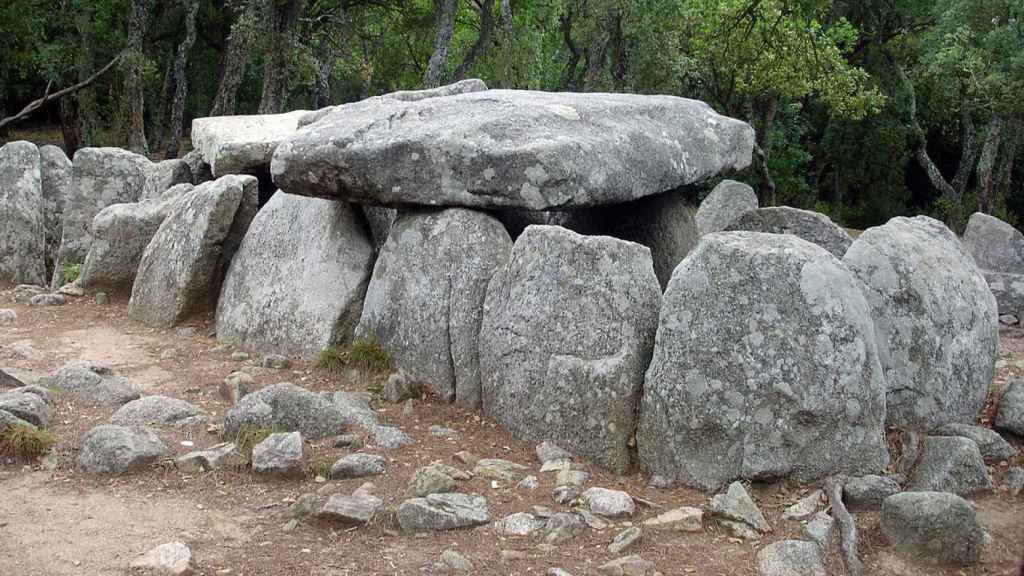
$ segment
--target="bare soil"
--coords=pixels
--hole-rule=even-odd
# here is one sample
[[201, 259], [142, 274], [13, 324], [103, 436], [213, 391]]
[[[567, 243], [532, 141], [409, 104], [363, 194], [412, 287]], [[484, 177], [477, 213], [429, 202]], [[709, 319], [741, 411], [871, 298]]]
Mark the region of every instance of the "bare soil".
[[[442, 574], [433, 564], [445, 549], [454, 549], [469, 558], [479, 575], [541, 575], [556, 566], [578, 576], [597, 574], [597, 567], [613, 558], [606, 547], [628, 522], [617, 522], [604, 531], [590, 531], [568, 544], [550, 548], [531, 538], [502, 537], [489, 528], [416, 536], [400, 534], [383, 522], [355, 529], [308, 519], [292, 532], [283, 531], [294, 501], [303, 493], [352, 493], [364, 480], [317, 482], [312, 473], [304, 480], [263, 479], [242, 468], [189, 476], [173, 469], [173, 457], [222, 441], [210, 425], [219, 425], [228, 407], [217, 391], [222, 378], [245, 363], [230, 360], [233, 350], [215, 342], [209, 315], [191, 322], [192, 334], [149, 329], [126, 319], [126, 297], [116, 295], [110, 305], [97, 306], [91, 298], [72, 299], [67, 306], [40, 309], [13, 303], [11, 292], [0, 289], [0, 306], [16, 310], [18, 321], [0, 328], [0, 365], [27, 374], [48, 374], [75, 358], [109, 364], [148, 393], [182, 398], [203, 407], [210, 421], [189, 430], [159, 430], [171, 451], [167, 459], [142, 472], [119, 478], [100, 478], [80, 472], [74, 464], [85, 431], [107, 420], [114, 410], [85, 407], [61, 396], [54, 431], [58, 439], [51, 458], [31, 463], [0, 461], [0, 576], [123, 575], [131, 559], [157, 545], [177, 539], [189, 544], [202, 575], [291, 576], [400, 575]], [[393, 451], [365, 448], [390, 459], [386, 475], [373, 479], [377, 493], [392, 508], [405, 499], [408, 480], [418, 467], [436, 460], [456, 465], [452, 455], [461, 450], [522, 463], [541, 481], [534, 492], [476, 477], [463, 485], [461, 491], [486, 495], [494, 519], [538, 505], [559, 508], [552, 500], [553, 474], [540, 474], [532, 445], [517, 441], [479, 414], [426, 397], [416, 402], [412, 416], [403, 416], [401, 406], [375, 403], [381, 422], [399, 426], [416, 440], [415, 444]], [[702, 534], [645, 531], [642, 543], [634, 549], [665, 575], [756, 575], [756, 553], [765, 543], [802, 536], [800, 523], [781, 520], [782, 511], [812, 487], [778, 484], [753, 485], [752, 492], [776, 530], [756, 543], [735, 540], [709, 524]], [[998, 490], [974, 500], [992, 539], [981, 564], [967, 569], [920, 566], [908, 562], [888, 548], [880, 531], [877, 511], [856, 513], [867, 575], [1016, 575], [1024, 550], [1024, 498], [1010, 499], [1001, 482], [1007, 466], [1024, 464], [1024, 458], [991, 467]], [[636, 524], [662, 511], [684, 505], [706, 507], [708, 496], [689, 489], [652, 489], [638, 472], [621, 478], [586, 465], [592, 476], [588, 485], [625, 490], [656, 505], [640, 507], [630, 522]], [[381, 376], [347, 369], [336, 375], [317, 370], [310, 362], [296, 359], [290, 369], [258, 375], [258, 386], [287, 380], [315, 391], [362, 390], [379, 385]], [[1008, 380], [1024, 374], [1024, 331], [1005, 330], [992, 398], [997, 398]], [[311, 469], [329, 464], [346, 452], [325, 440], [309, 442], [306, 455]], [[427, 430], [436, 423], [462, 432], [462, 440], [435, 439]], [[843, 573], [834, 545], [827, 555], [829, 574]], [[990, 406], [981, 421], [991, 418]]]

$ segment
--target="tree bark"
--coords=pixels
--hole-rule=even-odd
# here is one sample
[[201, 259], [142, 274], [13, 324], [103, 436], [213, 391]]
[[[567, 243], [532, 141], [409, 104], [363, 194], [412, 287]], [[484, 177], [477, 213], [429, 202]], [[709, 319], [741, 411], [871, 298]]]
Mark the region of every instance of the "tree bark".
[[992, 118], [978, 164], [978, 194], [979, 211], [990, 214], [994, 212], [992, 189], [993, 185], [993, 175], [997, 154], [1001, 144], [1004, 120], [998, 115]]
[[171, 95], [174, 90], [174, 63], [173, 59], [168, 65], [165, 72], [160, 95], [152, 109], [151, 115], [149, 145], [157, 150], [163, 145], [167, 132], [166, 118], [169, 116], [168, 111], [171, 106]]
[[[79, 147], [89, 147], [95, 144], [94, 134], [99, 124], [95, 90], [89, 85], [74, 94], [72, 106], [77, 123], [73, 142], [65, 138], [65, 149], [70, 159]], [[85, 80], [92, 74], [95, 67], [95, 58], [94, 9], [86, 3], [82, 3], [74, 12], [74, 23], [79, 42], [75, 57], [75, 66], [76, 80], [80, 82]], [[61, 106], [66, 103], [62, 99]]]
[[244, 9], [237, 15], [227, 41], [227, 48], [222, 62], [220, 81], [210, 114], [214, 116], [235, 115], [237, 93], [249, 60], [251, 45], [250, 27], [252, 26], [252, 13]]
[[973, 173], [977, 151], [977, 132], [970, 109], [965, 103], [966, 87], [961, 87], [961, 98], [962, 157], [951, 185], [958, 194], [962, 196], [966, 189]]
[[844, 478], [829, 478], [826, 482], [825, 489], [839, 533], [839, 544], [841, 556], [848, 576], [862, 576], [864, 572], [863, 565], [858, 557], [857, 544], [857, 529], [853, 518], [849, 513], [842, 499]]
[[435, 24], [435, 38], [433, 51], [428, 63], [423, 82], [425, 88], [432, 88], [440, 86], [443, 82], [449, 51], [454, 29], [454, 22], [458, 7], [458, 0], [434, 0], [436, 9]]
[[[773, 127], [778, 108], [778, 98], [770, 97], [757, 103], [752, 108], [753, 113], [760, 117], [760, 129], [756, 133], [757, 154], [760, 167], [762, 181], [759, 190], [759, 196], [763, 206], [777, 206], [777, 186], [771, 174], [768, 162], [772, 152], [771, 141], [768, 136]], [[756, 118], [751, 121], [756, 126]]]
[[[62, 98], [59, 103], [59, 112], [61, 129], [64, 146], [65, 151], [69, 158], [73, 158], [75, 152], [82, 147], [83, 138], [81, 121], [78, 111], [78, 104], [74, 98]], [[0, 110], [0, 115], [2, 115], [2, 110]]]
[[476, 41], [464, 57], [463, 61], [456, 69], [453, 76], [453, 81], [459, 81], [464, 79], [476, 61], [486, 50], [490, 42], [495, 20], [494, 15], [494, 6], [495, 0], [483, 0], [478, 6], [480, 13], [480, 29]]
[[996, 210], [1006, 208], [1006, 203], [1012, 183], [1016, 155], [1023, 136], [1021, 133], [1022, 123], [1019, 119], [1014, 119], [1009, 122], [1007, 134], [1004, 138], [1004, 146], [1003, 161], [998, 171], [995, 186], [995, 203]]
[[270, 114], [282, 112], [287, 102], [289, 82], [288, 69], [295, 45], [295, 26], [305, 6], [305, 0], [266, 0], [266, 15], [269, 34], [264, 69], [263, 88], [259, 110], [259, 114]]
[[172, 107], [171, 115], [170, 138], [165, 155], [167, 159], [177, 158], [183, 130], [184, 116], [184, 109], [188, 94], [188, 82], [187, 73], [188, 55], [196, 39], [196, 16], [199, 6], [198, 0], [184, 0], [186, 4], [185, 24], [186, 28], [186, 35], [179, 47], [176, 55], [174, 67], [174, 76], [175, 92]]
[[563, 79], [563, 87], [570, 92], [576, 90], [576, 83], [577, 69], [581, 58], [581, 54], [573, 38], [573, 20], [574, 16], [572, 11], [569, 10], [559, 18], [564, 41], [569, 52]]
[[126, 51], [125, 97], [128, 99], [129, 115], [127, 133], [127, 149], [143, 155], [148, 152], [144, 121], [144, 97], [142, 72], [144, 60], [143, 43], [148, 27], [150, 13], [153, 8], [153, 0], [133, 0], [128, 25], [128, 37]]

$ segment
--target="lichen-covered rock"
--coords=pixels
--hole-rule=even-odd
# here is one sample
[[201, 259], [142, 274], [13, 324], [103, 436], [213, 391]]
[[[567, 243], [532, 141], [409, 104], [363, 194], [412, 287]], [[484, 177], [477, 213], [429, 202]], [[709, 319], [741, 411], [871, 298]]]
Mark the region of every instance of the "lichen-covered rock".
[[405, 500], [397, 509], [397, 519], [403, 532], [419, 532], [442, 531], [468, 528], [489, 523], [490, 519], [487, 500], [483, 496], [454, 493], [432, 494], [422, 498], [413, 498]]
[[142, 201], [159, 199], [164, 192], [176, 185], [193, 183], [192, 169], [184, 159], [170, 159], [152, 164], [148, 171], [139, 200]]
[[91, 363], [78, 361], [67, 364], [57, 371], [54, 377], [54, 387], [63, 393], [86, 405], [97, 406], [118, 406], [139, 398], [141, 392], [125, 378], [117, 375], [108, 367]]
[[210, 292], [215, 289], [224, 245], [244, 196], [255, 194], [258, 186], [256, 178], [251, 176], [227, 176], [195, 188], [172, 209], [158, 229], [142, 256], [133, 286], [128, 308], [129, 317], [153, 327], [171, 327], [216, 297]]
[[177, 195], [166, 200], [153, 200], [136, 203], [111, 205], [101, 210], [92, 223], [92, 240], [76, 284], [83, 288], [122, 288], [130, 286], [135, 276], [144, 251], [169, 213], [182, 201], [183, 196]]
[[1017, 380], [1010, 383], [1000, 400], [994, 425], [997, 429], [1011, 433], [1024, 438], [1024, 381]]
[[200, 150], [205, 161], [210, 167], [214, 176], [218, 178], [230, 174], [250, 173], [254, 170], [270, 164], [272, 154], [282, 140], [296, 132], [299, 119], [310, 112], [302, 110], [279, 114], [243, 115], [197, 118], [192, 121], [191, 139], [196, 149]]
[[41, 163], [42, 190], [46, 245], [46, 253], [47, 265], [52, 267], [60, 246], [62, 233], [64, 208], [68, 197], [71, 192], [73, 164], [61, 148], [53, 145], [44, 145], [39, 148]]
[[843, 489], [844, 498], [849, 506], [878, 507], [888, 497], [901, 491], [899, 484], [890, 476], [866, 475], [851, 478], [844, 484]]
[[157, 435], [145, 428], [113, 425], [101, 425], [92, 429], [85, 435], [78, 458], [78, 465], [89, 473], [104, 475], [120, 475], [140, 469], [152, 463], [166, 452], [167, 448]]
[[375, 264], [356, 334], [361, 339], [377, 338], [394, 366], [402, 370], [414, 381], [428, 384], [444, 400], [475, 408], [480, 405], [479, 336], [487, 285], [497, 270], [505, 265], [513, 244], [499, 221], [483, 213], [462, 209], [448, 209], [441, 211], [405, 212], [396, 220]]
[[54, 415], [53, 404], [53, 398], [46, 389], [36, 386], [25, 386], [0, 393], [0, 412], [4, 412], [18, 419], [40, 428], [47, 428], [51, 425]]
[[702, 236], [712, 233], [724, 231], [734, 224], [743, 216], [759, 208], [758, 197], [751, 187], [743, 183], [730, 180], [724, 180], [713, 189], [701, 203], [695, 217], [698, 234]]
[[260, 474], [288, 477], [302, 475], [303, 441], [301, 433], [297, 432], [279, 432], [270, 435], [254, 447], [252, 453], [252, 468], [255, 473]]
[[719, 115], [703, 102], [667, 96], [490, 90], [411, 102], [387, 101], [340, 107], [283, 141], [275, 150], [270, 170], [276, 184], [289, 193], [388, 205], [452, 205], [487, 208], [560, 209], [618, 203], [704, 181], [726, 171], [742, 169], [750, 164], [754, 137], [753, 129], [746, 123]]
[[1024, 235], [1011, 225], [995, 217], [980, 212], [971, 215], [963, 237], [963, 245], [972, 255], [978, 267], [984, 270], [1008, 274], [1024, 274]]
[[712, 499], [710, 505], [711, 515], [729, 521], [742, 523], [757, 531], [765, 533], [771, 531], [771, 527], [756, 503], [740, 482], [732, 482], [726, 492], [715, 495]]
[[139, 200], [152, 163], [148, 158], [119, 148], [82, 148], [76, 152], [73, 159], [72, 180], [70, 191], [65, 203], [62, 236], [52, 283], [53, 287], [60, 286], [60, 275], [64, 265], [80, 264], [84, 262], [92, 240], [91, 227], [93, 219], [104, 207], [121, 203], [133, 203]]
[[338, 110], [370, 107], [389, 102], [413, 102], [433, 98], [437, 98], [489, 90], [485, 82], [479, 79], [466, 79], [446, 85], [428, 89], [396, 91], [378, 96], [371, 97], [354, 103], [325, 107], [306, 114], [300, 118], [298, 124], [300, 128], [311, 124]]
[[824, 568], [822, 549], [819, 545], [813, 542], [794, 540], [784, 540], [767, 545], [757, 554], [758, 576], [824, 576], [828, 574]]
[[45, 284], [45, 264], [46, 242], [40, 152], [34, 144], [23, 141], [15, 141], [0, 147], [0, 282], [39, 284]]
[[816, 212], [787, 207], [771, 207], [758, 209], [746, 213], [729, 226], [727, 230], [757, 232], [779, 234], [791, 234], [823, 247], [841, 260], [853, 241], [848, 234], [825, 215]]
[[642, 467], [649, 473], [710, 491], [737, 478], [758, 479], [788, 477], [807, 482], [835, 473], [865, 473], [883, 468], [887, 456], [884, 436], [885, 386], [868, 307], [855, 276], [826, 250], [794, 236], [744, 232], [708, 234], [676, 270], [663, 299], [654, 355], [646, 376], [637, 440]]
[[926, 431], [951, 422], [972, 422], [985, 401], [992, 380], [998, 347], [998, 324], [996, 303], [980, 271], [954, 234], [940, 222], [924, 216], [913, 218], [894, 218], [885, 225], [867, 230], [852, 244], [843, 261], [863, 281], [878, 339], [878, 348], [888, 387], [886, 402], [887, 424]]
[[959, 423], [950, 423], [932, 431], [931, 436], [953, 436], [967, 438], [977, 445], [982, 457], [986, 460], [998, 461], [1008, 460], [1016, 456], [1018, 451], [996, 432], [989, 428]]
[[144, 426], [149, 425], [183, 427], [192, 426], [202, 423], [205, 419], [202, 410], [196, 406], [183, 400], [157, 395], [140, 398], [127, 403], [117, 410], [109, 419], [112, 424], [127, 426]]
[[1024, 274], [1007, 274], [984, 271], [984, 276], [989, 288], [996, 300], [998, 313], [1002, 315], [1013, 315], [1019, 318], [1024, 317]]
[[[360, 316], [363, 299], [373, 265], [373, 249], [366, 232], [352, 207], [345, 203], [305, 198], [277, 192], [257, 214], [232, 262], [223, 286], [217, 309], [217, 336], [221, 341], [289, 353], [312, 355], [334, 344], [349, 341]], [[302, 223], [301, 234], [295, 228], [297, 221]]]
[[654, 273], [649, 250], [639, 245], [605, 237], [584, 237], [558, 227], [531, 226], [517, 239], [507, 265], [494, 276], [488, 289], [480, 338], [483, 409], [519, 438], [530, 441], [550, 440], [604, 467], [623, 473], [629, 463], [629, 442], [635, 423], [637, 402], [645, 368], [650, 358], [661, 290]]
[[345, 417], [342, 412], [324, 397], [289, 383], [281, 383], [262, 388], [245, 396], [227, 414], [224, 421], [223, 434], [225, 439], [234, 439], [243, 426], [281, 431], [300, 431], [305, 438], [317, 439], [343, 432], [347, 428]]
[[332, 479], [349, 479], [376, 476], [383, 474], [386, 466], [386, 458], [381, 456], [361, 453], [355, 453], [344, 456], [338, 460], [332, 465], [329, 476]]
[[882, 532], [891, 544], [900, 552], [918, 560], [931, 563], [947, 563], [968, 566], [975, 564], [980, 560], [989, 537], [970, 503], [957, 495], [941, 492], [906, 492], [888, 497], [883, 503], [880, 520]]
[[907, 482], [907, 491], [920, 491], [949, 492], [964, 496], [993, 489], [992, 483], [983, 459], [976, 443], [966, 438], [956, 436], [952, 437], [927, 437], [923, 440], [921, 454]]

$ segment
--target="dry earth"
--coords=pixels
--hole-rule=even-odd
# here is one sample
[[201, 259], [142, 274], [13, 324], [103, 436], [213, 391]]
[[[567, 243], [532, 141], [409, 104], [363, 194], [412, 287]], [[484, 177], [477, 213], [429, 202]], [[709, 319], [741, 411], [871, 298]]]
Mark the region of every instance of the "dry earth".
[[[108, 418], [114, 409], [86, 408], [60, 396], [55, 433], [59, 440], [52, 457], [35, 463], [0, 462], [0, 576], [101, 576], [126, 574], [129, 561], [156, 545], [177, 539], [188, 543], [203, 575], [331, 576], [439, 574], [433, 563], [445, 549], [455, 549], [473, 562], [476, 575], [540, 575], [557, 566], [578, 576], [597, 574], [597, 567], [613, 558], [606, 548], [623, 523], [554, 548], [541, 545], [532, 539], [499, 537], [490, 527], [424, 536], [401, 535], [381, 524], [355, 529], [308, 520], [291, 532], [283, 531], [293, 501], [304, 493], [351, 493], [363, 480], [319, 482], [260, 479], [244, 469], [189, 476], [174, 470], [167, 460], [139, 474], [116, 478], [97, 478], [78, 471], [74, 465], [84, 432]], [[222, 378], [243, 364], [229, 359], [234, 349], [217, 348], [210, 317], [194, 320], [188, 332], [151, 330], [127, 320], [124, 296], [103, 307], [86, 297], [57, 308], [32, 308], [12, 302], [11, 292], [0, 290], [0, 306], [14, 309], [19, 316], [14, 325], [0, 328], [0, 365], [27, 376], [48, 374], [70, 360], [81, 359], [110, 364], [146, 391], [181, 398], [201, 406], [218, 425], [228, 407], [217, 393]], [[552, 501], [553, 474], [540, 474], [531, 445], [517, 441], [477, 414], [427, 398], [417, 401], [412, 416], [403, 416], [401, 406], [377, 404], [380, 421], [398, 426], [415, 438], [416, 444], [394, 451], [365, 450], [386, 455], [390, 462], [385, 475], [375, 480], [377, 494], [394, 507], [405, 497], [406, 484], [416, 468], [437, 459], [454, 465], [453, 454], [466, 449], [481, 457], [500, 457], [528, 465], [541, 482], [533, 493], [477, 477], [461, 489], [488, 496], [492, 519], [540, 505], [558, 508]], [[755, 554], [765, 543], [800, 535], [800, 524], [781, 520], [782, 509], [796, 501], [808, 487], [774, 484], [752, 486], [752, 492], [776, 530], [757, 544], [735, 540], [709, 526], [699, 535], [647, 531], [636, 551], [667, 575], [755, 575]], [[905, 562], [884, 545], [876, 511], [856, 515], [868, 575], [1014, 575], [1024, 552], [1024, 498], [1012, 500], [1001, 486], [1007, 464], [1024, 464], [1024, 457], [992, 468], [998, 491], [974, 500], [993, 539], [981, 564], [966, 570], [916, 566]], [[688, 489], [661, 490], [648, 487], [639, 472], [620, 478], [589, 467], [592, 477], [588, 485], [626, 490], [658, 507], [639, 507], [634, 524], [674, 506], [707, 506], [707, 496]], [[290, 369], [258, 376], [259, 385], [290, 381], [313, 390], [363, 390], [380, 379], [351, 370], [335, 377], [297, 360]], [[1024, 331], [1005, 331], [993, 396], [1000, 394], [1007, 380], [1024, 375]], [[204, 449], [220, 440], [203, 425], [191, 430], [160, 431], [175, 457], [191, 450], [183, 441]], [[307, 445], [310, 463], [330, 463], [345, 452], [324, 441]], [[434, 438], [427, 429], [436, 424], [452, 427], [464, 435], [459, 441]], [[834, 548], [827, 555], [830, 574], [843, 573]]]

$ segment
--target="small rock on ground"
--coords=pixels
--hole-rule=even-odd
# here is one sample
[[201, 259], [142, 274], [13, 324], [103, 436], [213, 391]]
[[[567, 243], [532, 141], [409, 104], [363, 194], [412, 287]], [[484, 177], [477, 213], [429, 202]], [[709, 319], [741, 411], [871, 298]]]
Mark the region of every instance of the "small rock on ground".
[[347, 479], [377, 476], [383, 473], [386, 467], [387, 459], [381, 456], [361, 453], [357, 453], [344, 456], [335, 462], [332, 467], [329, 476], [332, 479]]
[[684, 532], [700, 532], [703, 528], [703, 512], [700, 508], [686, 507], [682, 507], [661, 514], [644, 522], [645, 527], [653, 529], [666, 529]]
[[786, 540], [771, 544], [763, 548], [757, 555], [759, 576], [826, 576], [826, 572], [822, 563], [822, 549], [816, 544], [811, 542], [792, 540]]
[[255, 473], [262, 474], [289, 477], [302, 476], [303, 440], [301, 433], [296, 432], [272, 434], [253, 448], [252, 455], [252, 468]]
[[583, 501], [593, 513], [610, 518], [629, 517], [635, 512], [635, 504], [631, 496], [625, 492], [596, 487], [587, 490], [582, 496]]
[[608, 552], [613, 555], [619, 555], [639, 543], [642, 537], [642, 530], [634, 525], [623, 530], [617, 534], [613, 541], [608, 547]]
[[614, 560], [602, 565], [598, 569], [598, 573], [602, 576], [651, 576], [655, 573], [654, 564], [644, 559], [638, 555], [633, 555]]
[[118, 475], [137, 470], [154, 462], [168, 450], [157, 435], [145, 428], [110, 425], [101, 425], [92, 429], [85, 435], [78, 458], [78, 465], [89, 473], [105, 475]]
[[969, 566], [979, 562], [989, 538], [978, 518], [975, 509], [969, 502], [954, 494], [943, 492], [905, 492], [888, 497], [882, 504], [880, 521], [881, 529], [888, 541], [900, 552], [912, 558], [929, 562], [946, 563]]
[[155, 576], [188, 576], [194, 573], [195, 567], [193, 563], [191, 550], [183, 542], [170, 542], [154, 548], [135, 560], [131, 562], [131, 568]]
[[737, 481], [730, 484], [726, 492], [713, 497], [711, 501], [711, 511], [713, 515], [734, 521], [744, 523], [762, 533], [771, 531], [771, 527], [758, 507], [741, 483]]
[[892, 495], [900, 492], [900, 485], [891, 477], [874, 475], [867, 475], [848, 479], [843, 488], [845, 500], [850, 507], [879, 507], [884, 499]]

